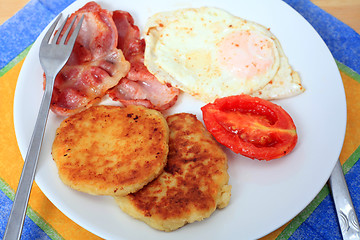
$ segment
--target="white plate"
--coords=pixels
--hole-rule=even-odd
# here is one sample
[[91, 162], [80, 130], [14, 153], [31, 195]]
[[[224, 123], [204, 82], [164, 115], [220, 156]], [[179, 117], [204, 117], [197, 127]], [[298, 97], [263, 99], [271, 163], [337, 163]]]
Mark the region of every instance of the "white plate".
[[[106, 239], [200, 239], [248, 239], [260, 238], [281, 226], [294, 217], [309, 204], [325, 184], [337, 160], [342, 147], [346, 124], [346, 107], [345, 96], [341, 78], [334, 60], [325, 44], [313, 28], [293, 9], [281, 1], [258, 0], [254, 1], [208, 0], [184, 0], [172, 1], [162, 0], [142, 1], [138, 0], [124, 1], [103, 0], [99, 2], [104, 9], [115, 10], [119, 9], [129, 11], [133, 16], [137, 25], [142, 29], [148, 17], [157, 12], [187, 7], [214, 6], [227, 10], [233, 14], [259, 23], [271, 28], [272, 32], [278, 37], [293, 68], [300, 73], [306, 92], [298, 96], [275, 102], [289, 112], [297, 126], [299, 141], [292, 153], [285, 157], [270, 162], [253, 160], [227, 152], [229, 157], [229, 165], [230, 183], [233, 187], [230, 204], [224, 209], [216, 211], [211, 217], [201, 222], [190, 224], [174, 232], [166, 233], [152, 229], [142, 222], [131, 218], [119, 209], [111, 197], [91, 196], [71, 189], [65, 186], [58, 177], [57, 170], [51, 156], [51, 148], [55, 133], [61, 119], [50, 113], [35, 181], [47, 197], [67, 216], [86, 229]], [[14, 120], [17, 139], [23, 158], [26, 153], [42, 96], [42, 71], [38, 58], [39, 47], [44, 31], [31, 49], [25, 61], [18, 80], [14, 105]], [[201, 119], [200, 107], [205, 104], [195, 100], [188, 96], [183, 95], [171, 112], [187, 112], [194, 113]], [[71, 13], [84, 5], [87, 1], [77, 1], [65, 10], [66, 14]]]

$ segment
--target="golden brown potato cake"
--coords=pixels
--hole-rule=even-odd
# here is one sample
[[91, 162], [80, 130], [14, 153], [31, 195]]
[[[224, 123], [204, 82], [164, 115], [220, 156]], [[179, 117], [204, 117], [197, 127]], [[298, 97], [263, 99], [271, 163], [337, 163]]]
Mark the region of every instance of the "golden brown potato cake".
[[200, 221], [208, 217], [218, 208], [223, 208], [227, 206], [230, 200], [231, 192], [231, 186], [227, 184], [229, 177], [227, 171], [227, 158], [225, 154], [217, 143], [207, 131], [202, 124], [194, 115], [185, 113], [169, 116], [167, 119], [170, 131], [168, 162], [163, 173], [153, 181], [137, 192], [123, 197], [115, 197], [116, 201], [122, 210], [135, 218], [142, 220], [153, 228], [165, 231], [172, 231], [181, 227], [187, 223], [191, 223], [195, 221]]
[[165, 119], [160, 112], [139, 106], [130, 106], [123, 108], [112, 106], [96, 106], [71, 116], [63, 121], [57, 130], [52, 150], [52, 154], [58, 168], [59, 176], [64, 183], [77, 190], [91, 194], [102, 195], [113, 195], [122, 196], [138, 190], [158, 176], [163, 170], [167, 160], [168, 148], [169, 130]]

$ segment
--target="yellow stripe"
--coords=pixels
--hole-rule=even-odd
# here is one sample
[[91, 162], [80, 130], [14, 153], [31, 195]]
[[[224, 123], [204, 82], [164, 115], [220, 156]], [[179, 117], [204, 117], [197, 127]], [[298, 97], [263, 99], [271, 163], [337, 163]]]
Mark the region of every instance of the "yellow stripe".
[[[347, 106], [347, 124], [345, 136], [344, 143], [340, 156], [341, 163], [345, 162], [357, 148], [360, 144], [360, 120], [359, 116], [360, 110], [360, 104], [359, 100], [360, 94], [360, 84], [349, 76], [343, 72], [340, 72], [342, 77], [343, 82], [346, 96]], [[329, 129], [329, 136], [331, 136], [331, 129]], [[335, 135], [331, 137], [336, 137]]]

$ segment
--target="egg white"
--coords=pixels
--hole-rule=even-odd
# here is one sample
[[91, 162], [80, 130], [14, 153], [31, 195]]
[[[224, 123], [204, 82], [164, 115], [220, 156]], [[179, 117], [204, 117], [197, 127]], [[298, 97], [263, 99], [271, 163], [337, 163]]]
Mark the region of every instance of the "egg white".
[[[144, 62], [148, 69], [163, 83], [168, 83], [206, 102], [212, 102], [217, 98], [244, 93], [254, 95], [265, 98], [269, 96], [281, 98], [281, 93], [290, 87], [286, 83], [293, 85], [293, 76], [298, 77], [297, 73], [293, 73], [279, 42], [273, 34], [265, 27], [256, 23], [237, 17], [217, 8], [203, 7], [204, 8], [181, 9], [174, 11], [158, 13], [149, 18], [145, 30], [145, 37], [146, 45]], [[247, 33], [250, 37], [244, 39], [258, 39], [265, 44], [261, 48], [256, 46], [261, 43], [246, 41], [241, 43], [248, 46], [240, 46], [234, 39], [228, 37], [236, 36], [240, 37]], [[264, 56], [270, 59], [270, 63], [260, 70], [254, 63], [251, 70], [246, 69], [254, 62], [262, 61]], [[239, 56], [243, 54], [255, 59], [242, 60]], [[264, 46], [268, 49], [265, 56], [261, 50]], [[300, 78], [297, 78], [296, 82], [300, 82]], [[275, 93], [272, 92], [275, 85]], [[250, 52], [248, 56], [245, 52]]]

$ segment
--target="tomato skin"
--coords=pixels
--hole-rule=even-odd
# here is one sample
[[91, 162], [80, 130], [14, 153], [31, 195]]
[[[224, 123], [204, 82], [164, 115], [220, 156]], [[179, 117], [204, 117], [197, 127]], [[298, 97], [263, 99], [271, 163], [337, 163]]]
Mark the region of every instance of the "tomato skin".
[[243, 94], [241, 95], [232, 96], [217, 99], [214, 103], [210, 103], [202, 107], [203, 119], [206, 127], [219, 143], [229, 148], [235, 153], [239, 153], [249, 158], [261, 160], [270, 160], [279, 158], [291, 152], [295, 146], [298, 139], [294, 122], [288, 113], [281, 107], [269, 101]]

